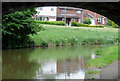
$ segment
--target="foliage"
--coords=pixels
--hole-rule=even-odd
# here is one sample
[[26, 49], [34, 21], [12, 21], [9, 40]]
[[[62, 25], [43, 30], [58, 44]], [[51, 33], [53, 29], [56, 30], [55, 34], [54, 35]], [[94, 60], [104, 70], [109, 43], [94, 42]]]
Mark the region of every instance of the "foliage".
[[97, 27], [104, 28], [104, 25], [88, 25], [88, 27]]
[[85, 24], [74, 22], [72, 22], [72, 26], [83, 27], [99, 27], [103, 28], [105, 26], [103, 25], [91, 25]]
[[71, 25], [73, 26], [77, 26], [88, 27], [88, 24], [76, 23], [78, 22], [72, 22]]
[[77, 22], [72, 22], [71, 25], [73, 26], [77, 26]]
[[91, 24], [92, 22], [90, 18], [88, 17], [86, 17], [83, 21], [84, 24]]
[[111, 26], [112, 26], [112, 22], [109, 18], [108, 20], [108, 25]]
[[118, 33], [117, 29], [112, 29], [114, 28], [109, 29], [95, 28], [89, 28], [85, 27], [85, 28], [83, 27], [79, 28], [75, 28], [71, 27], [73, 28], [66, 27], [60, 26], [62, 27], [54, 27], [50, 26], [52, 27], [48, 26], [48, 27], [43, 25], [44, 30], [45, 28], [44, 32], [42, 29], [41, 32], [38, 32], [37, 35], [31, 36], [35, 42], [35, 45], [41, 46], [45, 45], [43, 46], [49, 46], [53, 45], [60, 46], [65, 45], [63, 46], [68, 45], [99, 45], [110, 44], [114, 44], [118, 42]]
[[115, 24], [114, 23], [114, 28], [120, 28], [119, 25]]
[[102, 55], [103, 51], [103, 49], [102, 48], [98, 48], [95, 53], [97, 55]]
[[88, 71], [87, 70], [86, 75], [89, 74], [96, 74], [101, 72], [99, 71]]
[[17, 11], [13, 13], [5, 15], [3, 15], [2, 26], [2, 33], [3, 37], [2, 35], [3, 43], [3, 48], [17, 48], [29, 46], [33, 45], [34, 43], [29, 36], [31, 34], [36, 34], [36, 30], [39, 28], [40, 28], [32, 18], [31, 16], [36, 13], [34, 9], [30, 9], [22, 11]]
[[66, 25], [66, 23], [62, 21], [36, 21], [37, 23], [44, 24], [57, 25], [62, 25], [62, 26]]
[[90, 60], [88, 64], [87, 63], [86, 67], [91, 66], [98, 67], [96, 68], [101, 68], [107, 65], [108, 64], [109, 64], [117, 60], [118, 58], [118, 45], [113, 45], [115, 46], [106, 47], [108, 48], [104, 49], [99, 58], [97, 58]]
[[119, 25], [118, 25], [114, 22], [109, 19], [108, 20], [108, 25], [114, 27], [115, 28], [119, 28]]

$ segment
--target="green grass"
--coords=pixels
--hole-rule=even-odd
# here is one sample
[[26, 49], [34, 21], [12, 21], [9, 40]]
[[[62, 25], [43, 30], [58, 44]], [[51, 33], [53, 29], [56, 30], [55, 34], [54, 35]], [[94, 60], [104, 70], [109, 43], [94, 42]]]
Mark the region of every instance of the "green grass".
[[86, 67], [90, 66], [94, 67], [101, 68], [107, 65], [108, 64], [109, 64], [117, 60], [118, 58], [118, 46], [116, 45], [108, 47], [101, 52], [103, 53], [101, 53], [99, 58], [96, 58], [92, 60], [90, 60], [86, 66]]
[[104, 25], [104, 27], [113, 28], [113, 27], [108, 25]]
[[86, 75], [89, 74], [96, 74], [101, 72], [99, 71], [88, 71], [87, 70]]
[[96, 28], [82, 27], [78, 28], [74, 27], [58, 26], [48, 25], [43, 25], [44, 30], [41, 30], [41, 31], [36, 34], [38, 35], [31, 36], [34, 41], [35, 41], [35, 45], [44, 46], [57, 45], [55, 46], [68, 45], [76, 45], [74, 44], [81, 45], [99, 45], [103, 44], [101, 45], [108, 44], [113, 44], [117, 43], [118, 39], [118, 30], [114, 28], [106, 28], [108, 29], [100, 28]]

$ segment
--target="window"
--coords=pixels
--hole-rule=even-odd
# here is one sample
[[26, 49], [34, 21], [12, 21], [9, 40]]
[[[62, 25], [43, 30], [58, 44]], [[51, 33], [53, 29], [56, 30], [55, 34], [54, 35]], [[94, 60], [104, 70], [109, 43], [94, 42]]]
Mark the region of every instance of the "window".
[[97, 22], [101, 22], [101, 18], [97, 18]]
[[62, 12], [65, 13], [68, 11], [64, 9], [63, 8]]
[[80, 9], [78, 12], [77, 10], [77, 14], [81, 14], [81, 13]]
[[81, 19], [78, 19], [78, 23], [81, 23]]
[[108, 22], [108, 18], [106, 18], [106, 22]]
[[63, 19], [62, 17], [62, 21], [65, 21], [64, 17]]
[[43, 8], [42, 7], [38, 7], [38, 10], [42, 10]]
[[54, 11], [54, 8], [51, 8], [51, 11]]

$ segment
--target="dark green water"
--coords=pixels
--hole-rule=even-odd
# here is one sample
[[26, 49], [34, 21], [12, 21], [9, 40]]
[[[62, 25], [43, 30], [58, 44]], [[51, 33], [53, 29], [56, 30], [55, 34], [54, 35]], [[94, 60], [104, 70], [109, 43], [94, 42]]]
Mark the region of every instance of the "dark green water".
[[94, 57], [94, 53], [97, 46], [77, 46], [71, 47], [73, 46], [69, 46], [67, 47], [59, 47], [41, 48], [31, 48], [21, 49], [7, 50], [3, 50], [2, 55], [2, 60], [3, 64], [2, 71], [2, 78], [5, 79], [84, 79], [85, 75], [85, 65], [88, 61]]

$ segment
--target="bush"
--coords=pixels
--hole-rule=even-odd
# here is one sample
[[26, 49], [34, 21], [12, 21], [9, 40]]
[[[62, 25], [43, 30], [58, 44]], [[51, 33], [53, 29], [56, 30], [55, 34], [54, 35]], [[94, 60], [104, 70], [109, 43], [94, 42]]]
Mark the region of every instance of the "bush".
[[104, 28], [104, 25], [91, 25], [85, 24], [74, 22], [72, 22], [72, 26], [78, 26], [82, 27], [80, 26], [85, 27], [99, 27]]
[[62, 26], [66, 25], [66, 23], [62, 21], [36, 21], [37, 23], [44, 24], [57, 25], [62, 25]]
[[71, 25], [73, 26], [77, 26], [77, 22], [72, 22]]
[[86, 24], [77, 23], [77, 26], [88, 27], [90, 25]]
[[112, 26], [112, 22], [109, 18], [108, 20], [108, 25], [111, 26]]
[[36, 29], [39, 27], [31, 16], [36, 13], [33, 11], [35, 9], [27, 9], [29, 10], [19, 11], [9, 14], [5, 15], [3, 15], [2, 20], [3, 18], [2, 23], [2, 32], [3, 46], [2, 44], [3, 48], [18, 48], [32, 46], [34, 43], [31, 39], [29, 35], [32, 34], [36, 34]]
[[86, 17], [83, 21], [84, 24], [91, 24], [92, 22], [90, 18], [88, 17]]
[[104, 25], [88, 25], [88, 27], [99, 27], [104, 28]]
[[81, 26], [88, 27], [88, 24], [83, 24], [75, 22], [71, 22], [73, 23], [70, 25], [75, 26]]

